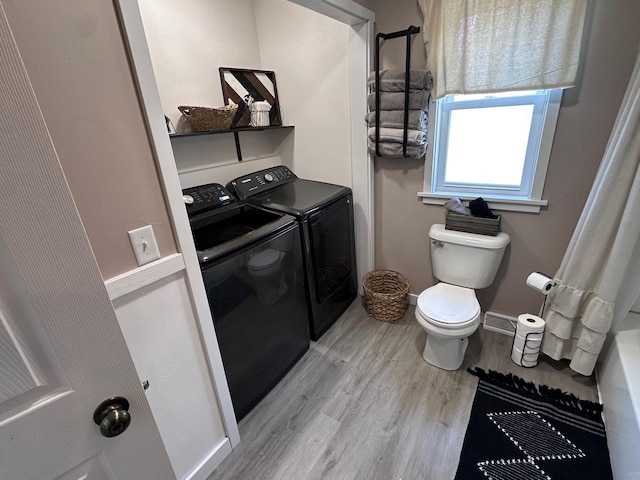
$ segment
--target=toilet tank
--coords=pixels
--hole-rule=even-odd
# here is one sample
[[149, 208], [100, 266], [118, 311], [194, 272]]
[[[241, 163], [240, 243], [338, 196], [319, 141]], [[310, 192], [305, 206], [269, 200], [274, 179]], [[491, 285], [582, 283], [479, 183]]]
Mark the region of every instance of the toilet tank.
[[492, 236], [447, 230], [443, 224], [435, 224], [430, 227], [429, 235], [431, 242], [431, 258], [433, 274], [440, 281], [459, 286], [475, 289], [485, 288], [492, 284], [503, 257], [506, 248], [510, 241], [510, 237], [505, 233], [500, 233], [496, 236]]

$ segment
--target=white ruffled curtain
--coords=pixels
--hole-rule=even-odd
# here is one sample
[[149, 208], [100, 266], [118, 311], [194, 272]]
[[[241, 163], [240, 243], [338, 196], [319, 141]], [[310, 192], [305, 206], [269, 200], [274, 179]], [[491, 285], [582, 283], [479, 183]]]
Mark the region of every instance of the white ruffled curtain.
[[571, 369], [584, 375], [591, 375], [612, 321], [615, 301], [640, 234], [640, 57], [638, 57], [631, 79], [593, 186], [587, 201], [555, 279], [558, 284], [550, 296], [549, 310], [546, 316], [547, 326], [542, 351], [554, 359], [571, 358]]
[[587, 0], [418, 0], [424, 19], [423, 35], [427, 53], [427, 65], [434, 77], [433, 99], [439, 99], [449, 94], [482, 93], [492, 93], [504, 91], [545, 89], [574, 86], [576, 78]]

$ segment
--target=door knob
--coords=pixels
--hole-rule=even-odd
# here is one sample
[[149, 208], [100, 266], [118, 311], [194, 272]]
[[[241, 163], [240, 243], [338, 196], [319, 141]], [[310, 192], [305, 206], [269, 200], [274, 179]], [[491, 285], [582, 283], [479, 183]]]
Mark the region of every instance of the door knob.
[[99, 405], [95, 410], [93, 415], [93, 419], [96, 424], [100, 426], [100, 433], [106, 437], [112, 437], [117, 436], [124, 432], [128, 427], [131, 421], [131, 417], [129, 413], [129, 403], [126, 398], [118, 396], [106, 400]]

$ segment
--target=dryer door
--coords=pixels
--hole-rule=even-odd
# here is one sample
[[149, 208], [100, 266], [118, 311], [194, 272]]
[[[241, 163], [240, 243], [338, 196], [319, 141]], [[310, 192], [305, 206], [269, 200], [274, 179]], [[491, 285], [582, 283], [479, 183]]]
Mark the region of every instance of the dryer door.
[[313, 319], [315, 324], [314, 329], [316, 338], [333, 323], [352, 301], [357, 293], [355, 251], [352, 198], [349, 194], [309, 217], [310, 238], [311, 278], [312, 287], [311, 291], [312, 301], [317, 304], [318, 310]]

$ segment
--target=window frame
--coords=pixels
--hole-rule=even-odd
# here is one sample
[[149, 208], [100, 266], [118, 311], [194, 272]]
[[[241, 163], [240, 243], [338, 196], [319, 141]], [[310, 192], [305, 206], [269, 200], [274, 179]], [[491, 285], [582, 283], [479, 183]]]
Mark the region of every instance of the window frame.
[[[491, 99], [465, 100], [454, 101], [450, 99], [438, 101], [431, 109], [435, 116], [430, 118], [428, 131], [429, 145], [425, 159], [425, 168], [424, 191], [417, 193], [424, 203], [441, 205], [454, 195], [464, 200], [469, 200], [482, 196], [492, 209], [530, 212], [537, 213], [549, 203], [542, 197], [562, 96], [562, 88], [546, 90], [545, 95], [536, 94], [523, 96], [511, 96]], [[450, 113], [454, 104], [459, 108], [468, 105], [472, 108], [529, 104], [534, 104], [534, 116], [541, 116], [542, 121], [532, 126], [526, 153], [537, 151], [537, 155], [525, 162], [524, 180], [521, 184], [522, 188], [453, 184], [446, 184], [443, 179], [444, 167], [438, 169], [438, 148], [443, 148], [435, 141], [437, 133], [441, 133], [437, 127], [441, 119]], [[540, 132], [539, 141], [532, 142], [532, 137]], [[545, 100], [543, 105], [539, 105], [541, 100]]]

